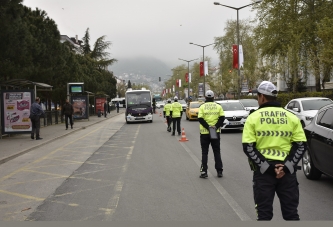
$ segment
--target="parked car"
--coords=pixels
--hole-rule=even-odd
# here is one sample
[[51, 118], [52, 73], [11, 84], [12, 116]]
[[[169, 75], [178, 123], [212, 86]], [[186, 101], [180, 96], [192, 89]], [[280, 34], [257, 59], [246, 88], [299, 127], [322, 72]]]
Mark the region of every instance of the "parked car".
[[156, 107], [160, 109], [161, 108], [163, 108], [165, 104], [164, 101], [160, 101], [156, 102]]
[[258, 100], [256, 99], [239, 99], [239, 100], [243, 105], [247, 111], [250, 111], [252, 109], [257, 110], [259, 107]]
[[303, 128], [309, 124], [320, 108], [326, 105], [333, 103], [331, 99], [323, 97], [308, 97], [304, 98], [300, 98], [292, 99], [285, 107], [287, 110], [295, 114], [301, 121]]
[[178, 101], [182, 106], [183, 112], [187, 111], [186, 110], [187, 104], [185, 100], [178, 100]]
[[217, 103], [221, 105], [225, 114], [225, 119], [222, 127], [221, 128], [221, 133], [223, 130], [232, 129], [237, 129], [242, 130], [244, 127], [244, 125], [249, 114], [239, 100], [223, 100], [221, 101], [214, 101]]
[[198, 119], [198, 115], [199, 107], [205, 102], [199, 101], [200, 102], [196, 101], [192, 101], [194, 102], [190, 102], [186, 109], [185, 113], [186, 117], [186, 120], [193, 120]]
[[321, 108], [317, 113], [313, 120], [304, 129], [307, 139], [308, 147], [309, 149], [305, 153], [302, 159], [302, 163], [303, 171], [305, 175], [308, 179], [316, 180], [320, 178], [322, 174], [324, 174], [333, 177], [333, 117], [333, 104], [329, 104]]

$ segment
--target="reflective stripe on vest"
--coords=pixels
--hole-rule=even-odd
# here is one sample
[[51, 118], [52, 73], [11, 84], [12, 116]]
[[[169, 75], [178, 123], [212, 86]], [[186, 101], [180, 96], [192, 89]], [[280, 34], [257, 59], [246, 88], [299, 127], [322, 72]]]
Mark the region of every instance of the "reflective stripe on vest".
[[281, 137], [281, 136], [286, 137], [290, 137], [292, 136], [292, 132], [290, 131], [271, 131], [265, 130], [267, 131], [257, 131], [257, 135], [258, 137], [261, 136], [266, 136]]
[[262, 149], [264, 150], [260, 150], [260, 153], [267, 159], [276, 160], [278, 160], [282, 161], [286, 159], [285, 158], [289, 153], [290, 152], [286, 152], [274, 149]]

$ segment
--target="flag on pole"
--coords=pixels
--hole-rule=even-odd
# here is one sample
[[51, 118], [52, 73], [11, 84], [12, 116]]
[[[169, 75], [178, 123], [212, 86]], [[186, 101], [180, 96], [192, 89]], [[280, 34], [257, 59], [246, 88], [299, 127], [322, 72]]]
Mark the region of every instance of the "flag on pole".
[[173, 85], [173, 92], [175, 92], [175, 85]]
[[191, 83], [191, 73], [189, 73], [188, 78], [189, 83]]
[[239, 63], [241, 69], [243, 67], [244, 59], [242, 45], [239, 45]]
[[204, 62], [200, 62], [200, 77], [203, 76], [204, 76]]
[[208, 61], [205, 61], [204, 64], [204, 74], [205, 76], [208, 75]]
[[179, 79], [176, 79], [176, 86], [179, 87]]
[[178, 84], [179, 82], [178, 87], [181, 87], [181, 79], [179, 79], [179, 80]]
[[233, 67], [234, 69], [238, 69], [238, 48], [236, 44], [234, 44], [232, 48], [233, 48]]
[[186, 73], [185, 76], [185, 82], [189, 82], [188, 73]]

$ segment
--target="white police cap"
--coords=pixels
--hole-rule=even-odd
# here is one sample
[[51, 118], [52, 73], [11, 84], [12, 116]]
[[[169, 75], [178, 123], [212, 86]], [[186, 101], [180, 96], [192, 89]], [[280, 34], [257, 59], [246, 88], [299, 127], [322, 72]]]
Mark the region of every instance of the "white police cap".
[[207, 90], [205, 96], [206, 97], [210, 98], [214, 98], [214, 92], [211, 90]]
[[265, 95], [277, 97], [277, 89], [275, 85], [269, 81], [262, 81], [256, 90], [258, 92]]

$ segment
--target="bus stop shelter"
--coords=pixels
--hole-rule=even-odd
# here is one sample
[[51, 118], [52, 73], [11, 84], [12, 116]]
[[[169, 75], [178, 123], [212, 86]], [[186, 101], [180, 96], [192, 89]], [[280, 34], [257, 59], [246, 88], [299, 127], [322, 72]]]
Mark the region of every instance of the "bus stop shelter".
[[[5, 81], [1, 81], [0, 84], [0, 91], [13, 90], [21, 90], [26, 89], [33, 90], [34, 96], [34, 98], [37, 97], [37, 91], [52, 91], [52, 86], [44, 83], [36, 82], [31, 81], [23, 79], [13, 79], [11, 80]], [[0, 119], [2, 119], [4, 112], [3, 114], [1, 110], [0, 112]], [[3, 97], [1, 97], [0, 100], [0, 106], [2, 105]], [[3, 125], [1, 125], [1, 120], [0, 122], [0, 129], [3, 127]], [[2, 139], [2, 136], [1, 129], [0, 132], [0, 136]]]

